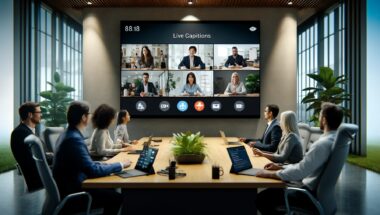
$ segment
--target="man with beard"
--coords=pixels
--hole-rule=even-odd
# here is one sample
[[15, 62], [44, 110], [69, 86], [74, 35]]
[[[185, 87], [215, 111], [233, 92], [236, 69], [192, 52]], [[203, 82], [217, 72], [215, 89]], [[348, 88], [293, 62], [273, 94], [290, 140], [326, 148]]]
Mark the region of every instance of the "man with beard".
[[24, 143], [24, 139], [31, 134], [36, 134], [36, 125], [40, 123], [42, 114], [41, 113], [41, 109], [39, 103], [30, 102], [26, 102], [20, 106], [19, 110], [19, 114], [21, 119], [21, 123], [14, 129], [11, 135], [11, 149], [14, 156], [22, 172], [29, 191], [37, 190], [43, 187], [36, 165], [31, 152], [28, 146]]
[[[338, 106], [331, 103], [323, 103], [319, 117], [320, 127], [323, 133], [319, 140], [312, 144], [309, 150], [301, 161], [295, 164], [283, 165], [274, 163], [270, 163], [265, 166], [264, 169], [257, 173], [256, 177], [261, 177], [279, 179], [283, 181], [297, 182], [301, 182], [301, 186], [305, 189], [309, 190], [315, 196], [320, 177], [326, 167], [325, 165], [329, 158], [332, 151], [332, 146], [335, 140], [337, 130], [341, 123], [343, 118], [343, 110]], [[263, 191], [258, 194], [256, 203], [259, 211], [264, 215], [269, 214], [282, 214], [275, 209], [280, 208], [284, 208], [285, 203], [284, 196], [284, 189], [275, 188], [271, 188]], [[308, 208], [313, 207], [309, 199], [305, 197], [303, 193], [297, 192], [293, 192], [289, 194], [289, 199], [292, 205], [301, 206]]]
[[238, 54], [238, 50], [236, 46], [232, 47], [232, 55], [230, 55], [225, 63], [225, 67], [245, 67], [247, 66], [246, 62], [242, 56]]

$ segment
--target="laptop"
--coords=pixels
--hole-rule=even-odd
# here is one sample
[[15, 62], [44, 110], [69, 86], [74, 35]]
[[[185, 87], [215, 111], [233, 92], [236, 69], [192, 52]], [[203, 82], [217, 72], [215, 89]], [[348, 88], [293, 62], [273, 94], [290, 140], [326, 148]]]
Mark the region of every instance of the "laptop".
[[146, 146], [144, 146], [144, 148], [141, 153], [134, 169], [126, 170], [116, 174], [117, 175], [123, 178], [127, 178], [141, 176], [153, 174], [155, 174], [153, 166], [156, 156], [158, 152], [158, 149], [154, 148], [150, 148]]
[[[145, 147], [149, 147], [151, 144], [153, 135], [150, 135], [148, 141], [144, 142], [143, 145]], [[128, 154], [142, 154], [140, 153], [144, 150], [131, 150], [133, 151], [129, 151]]]
[[224, 131], [220, 130], [220, 134], [223, 140], [226, 145], [240, 145], [242, 144], [238, 141], [228, 141], [227, 137], [226, 136]]
[[235, 147], [231, 147], [227, 148], [228, 153], [232, 163], [232, 166], [230, 172], [235, 174], [244, 175], [255, 176], [257, 172], [261, 170], [262, 169], [257, 169], [252, 167], [252, 165], [245, 148], [244, 146], [239, 146]]

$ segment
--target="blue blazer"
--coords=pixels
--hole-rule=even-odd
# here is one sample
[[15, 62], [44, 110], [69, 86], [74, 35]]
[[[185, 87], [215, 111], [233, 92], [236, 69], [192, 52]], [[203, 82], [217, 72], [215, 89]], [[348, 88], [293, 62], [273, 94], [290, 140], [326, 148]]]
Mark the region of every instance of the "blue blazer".
[[120, 163], [106, 164], [94, 162], [91, 158], [83, 137], [81, 133], [78, 129], [69, 127], [59, 138], [57, 141], [57, 149], [55, 157], [54, 157], [53, 174], [62, 198], [63, 197], [72, 193], [82, 191], [81, 184], [85, 179], [106, 176], [112, 173], [119, 172], [123, 169]]
[[[188, 69], [190, 69], [190, 57], [188, 56], [184, 56], [182, 60], [178, 66], [178, 70], [179, 69], [183, 66], [184, 66]], [[205, 64], [204, 64], [199, 56], [194, 56], [194, 67], [196, 67], [200, 66], [201, 69], [205, 69]]]
[[246, 143], [250, 142], [251, 141], [256, 141], [256, 143], [254, 147], [264, 151], [272, 152], [276, 152], [276, 151], [281, 140], [282, 134], [282, 130], [277, 119], [273, 120], [266, 133], [264, 130], [264, 133], [261, 139], [246, 139]]

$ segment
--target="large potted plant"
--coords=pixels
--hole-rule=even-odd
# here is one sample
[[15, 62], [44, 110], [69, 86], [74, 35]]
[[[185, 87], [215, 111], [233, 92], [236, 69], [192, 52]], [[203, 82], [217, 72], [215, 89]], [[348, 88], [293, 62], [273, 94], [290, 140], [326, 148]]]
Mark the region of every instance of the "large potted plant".
[[[335, 76], [334, 72], [331, 68], [327, 67], [320, 67], [319, 73], [307, 74], [307, 76], [316, 81], [316, 86], [312, 87], [308, 87], [302, 90], [308, 92], [301, 102], [308, 105], [306, 111], [312, 110], [313, 114], [310, 118], [310, 122], [314, 122], [315, 127], [319, 125], [319, 115], [321, 108], [321, 104], [324, 102], [330, 102], [339, 105], [343, 103], [351, 100], [351, 95], [345, 91], [343, 87], [348, 81], [344, 75], [339, 76]], [[351, 111], [344, 107], [342, 107], [345, 117], [351, 117]]]
[[54, 76], [54, 83], [47, 82], [52, 88], [51, 90], [45, 91], [40, 92], [40, 96], [45, 99], [40, 102], [42, 114], [45, 121], [45, 125], [48, 127], [63, 127], [66, 123], [66, 114], [67, 108], [70, 102], [74, 100], [69, 97], [69, 93], [75, 91], [75, 89], [62, 83], [59, 73], [55, 71]]
[[245, 78], [245, 84], [248, 93], [259, 93], [260, 91], [260, 78], [259, 74], [255, 74], [251, 73]]
[[190, 132], [184, 132], [186, 133], [181, 133], [173, 134], [173, 146], [172, 151], [174, 156], [176, 160], [179, 164], [198, 164], [202, 163], [206, 155], [205, 150], [205, 145], [203, 141], [204, 137], [205, 136], [201, 136], [200, 132], [194, 134]]

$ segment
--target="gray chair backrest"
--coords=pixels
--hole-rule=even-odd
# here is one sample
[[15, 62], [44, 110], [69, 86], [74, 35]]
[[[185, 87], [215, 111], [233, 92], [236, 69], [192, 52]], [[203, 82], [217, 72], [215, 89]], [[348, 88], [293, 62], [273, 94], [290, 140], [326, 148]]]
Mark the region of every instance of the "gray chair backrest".
[[324, 133], [323, 132], [319, 127], [310, 127], [310, 135], [308, 143], [306, 147], [306, 152], [310, 149], [311, 145], [318, 140], [319, 140], [320, 136]]
[[334, 214], [337, 208], [334, 194], [335, 190], [335, 186], [341, 171], [348, 155], [349, 150], [349, 146], [351, 142], [356, 134], [358, 130], [358, 126], [353, 124], [343, 124], [338, 128], [337, 135], [335, 141], [332, 146], [332, 151], [328, 160], [325, 166], [324, 172], [322, 173], [317, 190], [317, 197], [323, 208], [326, 215]]
[[46, 146], [46, 151], [48, 152], [52, 152], [54, 153], [56, 149], [56, 142], [59, 136], [64, 132], [64, 128], [62, 127], [48, 127], [44, 130], [43, 134]]
[[43, 184], [46, 190], [46, 197], [43, 208], [42, 214], [46, 214], [49, 215], [53, 213], [60, 201], [60, 195], [58, 189], [47, 162], [42, 145], [41, 140], [37, 137], [35, 135], [31, 134], [24, 140], [25, 144], [29, 145], [34, 159], [36, 163], [37, 168]]
[[304, 155], [306, 152], [307, 146], [309, 142], [310, 136], [310, 126], [308, 124], [304, 123], [298, 123], [298, 127], [301, 140], [303, 153]]

